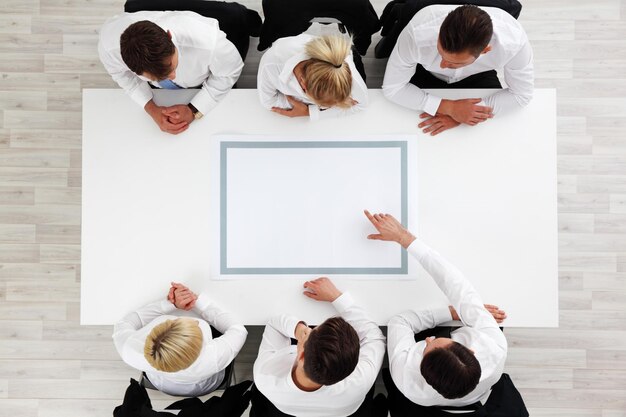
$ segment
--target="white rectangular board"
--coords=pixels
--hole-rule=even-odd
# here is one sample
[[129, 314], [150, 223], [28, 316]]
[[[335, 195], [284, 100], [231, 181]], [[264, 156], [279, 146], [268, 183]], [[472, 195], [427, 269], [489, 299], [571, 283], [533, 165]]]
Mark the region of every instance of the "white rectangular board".
[[365, 237], [375, 231], [363, 214], [364, 209], [393, 214], [406, 226], [416, 213], [416, 155], [409, 136], [328, 136], [323, 139], [292, 136], [216, 135], [211, 159], [212, 173], [212, 202], [213, 238], [211, 265], [211, 275], [216, 278], [267, 278], [289, 276], [300, 279], [299, 275], [322, 274], [345, 275], [354, 278], [408, 278], [410, 270], [406, 252], [396, 245], [382, 245]]

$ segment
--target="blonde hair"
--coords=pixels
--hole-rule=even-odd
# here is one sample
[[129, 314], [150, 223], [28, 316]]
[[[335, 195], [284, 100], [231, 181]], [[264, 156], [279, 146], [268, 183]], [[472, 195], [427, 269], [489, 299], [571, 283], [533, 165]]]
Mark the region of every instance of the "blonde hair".
[[350, 107], [355, 103], [350, 97], [352, 86], [352, 76], [350, 68], [345, 61], [351, 50], [352, 42], [348, 36], [336, 36], [326, 35], [311, 40], [305, 46], [305, 52], [310, 58], [303, 66], [303, 77], [305, 81], [307, 93], [317, 105], [324, 107], [336, 106], [345, 108]]
[[156, 369], [165, 372], [176, 372], [190, 366], [199, 357], [203, 342], [202, 332], [196, 320], [185, 318], [168, 320], [154, 327], [146, 339], [144, 347], [144, 356], [149, 363]]

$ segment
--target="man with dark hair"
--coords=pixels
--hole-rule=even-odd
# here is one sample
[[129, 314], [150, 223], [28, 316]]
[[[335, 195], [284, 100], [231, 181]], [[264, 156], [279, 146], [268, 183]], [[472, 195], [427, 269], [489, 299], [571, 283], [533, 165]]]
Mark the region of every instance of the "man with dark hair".
[[[366, 210], [366, 215], [379, 233], [368, 235], [368, 239], [397, 242], [416, 258], [453, 305], [446, 307], [405, 312], [393, 317], [388, 324], [388, 351], [391, 376], [398, 390], [413, 403], [423, 406], [467, 406], [487, 399], [491, 388], [501, 378], [507, 353], [507, 342], [497, 323], [506, 319], [506, 314], [496, 306], [483, 304], [479, 295], [462, 273], [437, 253], [415, 237], [392, 216], [387, 214], [371, 214]], [[451, 332], [448, 337], [428, 337], [416, 342], [415, 335], [452, 320], [460, 320], [463, 326]]]
[[[408, 108], [421, 111], [420, 118], [425, 119], [418, 126], [426, 133], [435, 135], [463, 123], [472, 126], [485, 121], [500, 113], [525, 106], [532, 99], [534, 84], [532, 50], [524, 29], [511, 15], [501, 9], [488, 7], [444, 5], [433, 5], [420, 10], [402, 31], [387, 64], [383, 85], [383, 93], [389, 100]], [[475, 88], [502, 88], [496, 70], [503, 67], [503, 74], [508, 88], [484, 98], [468, 98], [455, 100], [443, 99], [422, 89], [454, 88], [458, 89]]]
[[[376, 323], [369, 319], [362, 308], [356, 305], [350, 294], [340, 292], [328, 278], [319, 278], [304, 284], [304, 295], [315, 300], [330, 302], [340, 315], [329, 319], [313, 329], [294, 316], [282, 315], [271, 319], [265, 329], [257, 358], [254, 365], [254, 381], [257, 389], [279, 412], [273, 414], [303, 417], [348, 416], [358, 410], [374, 383], [382, 364], [385, 348], [383, 335]], [[261, 408], [254, 396], [250, 415], [266, 417], [269, 413]], [[291, 338], [298, 340], [296, 346], [291, 345]]]
[[[208, 113], [220, 101], [236, 82], [244, 65], [237, 50], [220, 29], [217, 20], [186, 11], [171, 11], [165, 12], [144, 11], [133, 13], [126, 13], [113, 17], [102, 26], [98, 48], [101, 61], [111, 76], [153, 119], [162, 131], [177, 134], [187, 129], [190, 123]], [[200, 88], [188, 105], [159, 106], [154, 102], [151, 87], [171, 89], [188, 88]]]

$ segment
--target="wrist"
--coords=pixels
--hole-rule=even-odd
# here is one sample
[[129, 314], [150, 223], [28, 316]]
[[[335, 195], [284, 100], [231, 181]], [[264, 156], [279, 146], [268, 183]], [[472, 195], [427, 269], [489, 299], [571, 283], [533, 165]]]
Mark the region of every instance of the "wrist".
[[400, 237], [397, 241], [404, 249], [407, 249], [410, 245], [412, 243], [416, 240], [416, 237], [409, 232], [410, 231], [405, 231]]
[[444, 114], [449, 116], [451, 115], [454, 101], [446, 99], [442, 99], [439, 106], [437, 110], [437, 113]]

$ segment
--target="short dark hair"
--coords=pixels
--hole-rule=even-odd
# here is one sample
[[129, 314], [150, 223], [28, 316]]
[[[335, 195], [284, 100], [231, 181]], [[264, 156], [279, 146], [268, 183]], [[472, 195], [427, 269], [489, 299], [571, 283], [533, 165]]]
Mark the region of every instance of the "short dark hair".
[[463, 5], [450, 12], [444, 20], [440, 28], [439, 35], [439, 43], [444, 50], [451, 53], [469, 52], [476, 57], [488, 46], [493, 34], [493, 27], [491, 19], [488, 13], [476, 6], [472, 5]]
[[145, 20], [131, 24], [122, 34], [120, 40], [121, 55], [123, 60], [128, 66], [130, 70], [139, 75], [145, 72], [149, 73], [160, 79], [164, 79], [170, 74], [171, 68], [168, 59], [174, 55], [175, 51], [175, 47], [167, 32], [153, 22]]
[[313, 381], [322, 385], [332, 385], [342, 380], [351, 374], [358, 364], [360, 347], [359, 337], [354, 328], [341, 317], [336, 317], [328, 319], [313, 330], [304, 345], [304, 372]]
[[427, 383], [431, 386], [444, 397], [448, 399], [462, 398], [474, 390], [480, 380], [481, 372], [480, 364], [473, 353], [466, 347], [458, 343], [453, 341], [449, 346], [436, 348], [426, 354], [422, 359], [420, 370]]

